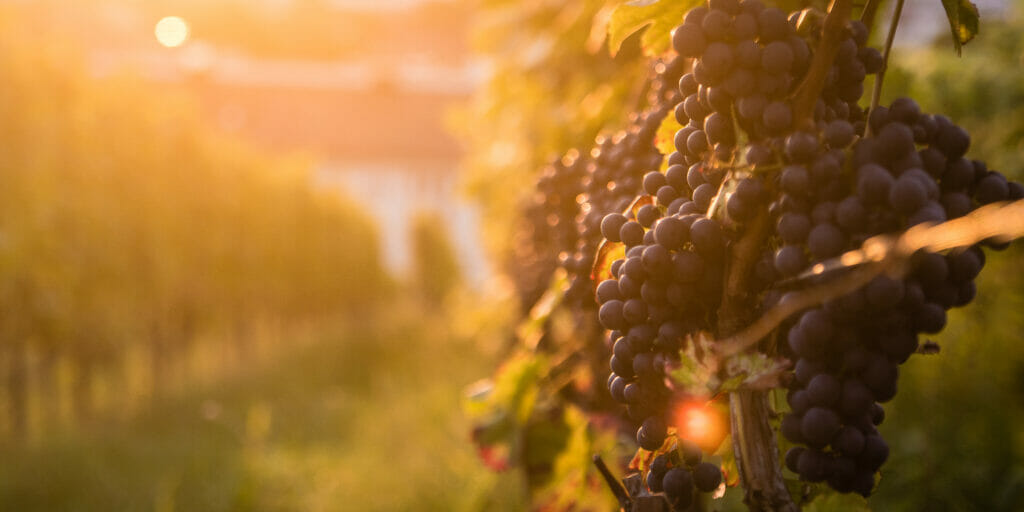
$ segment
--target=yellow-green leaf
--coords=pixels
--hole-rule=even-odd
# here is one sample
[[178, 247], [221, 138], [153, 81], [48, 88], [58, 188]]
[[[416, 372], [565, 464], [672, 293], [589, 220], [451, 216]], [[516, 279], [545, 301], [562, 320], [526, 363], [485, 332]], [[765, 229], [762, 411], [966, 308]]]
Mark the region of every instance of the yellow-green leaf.
[[677, 131], [683, 128], [676, 118], [674, 114], [670, 112], [661, 122], [655, 136], [655, 145], [659, 152], [664, 155], [668, 155], [675, 151], [675, 135]]
[[979, 28], [979, 12], [977, 6], [968, 0], [941, 0], [947, 15], [950, 25], [952, 37], [955, 49], [958, 55], [961, 55], [962, 46], [971, 40], [977, 35]]
[[670, 46], [670, 33], [682, 20], [683, 15], [690, 9], [700, 3], [698, 0], [633, 0], [619, 5], [613, 10], [608, 26], [608, 38], [609, 50], [612, 56], [618, 52], [624, 40], [638, 31], [648, 28], [641, 38], [641, 45], [645, 55], [654, 56], [665, 52]]

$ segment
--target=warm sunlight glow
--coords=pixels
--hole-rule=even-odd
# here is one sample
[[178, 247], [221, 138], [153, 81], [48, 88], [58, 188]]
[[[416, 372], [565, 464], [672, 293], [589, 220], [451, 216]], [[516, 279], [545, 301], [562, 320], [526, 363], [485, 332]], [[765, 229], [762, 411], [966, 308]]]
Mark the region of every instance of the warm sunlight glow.
[[674, 423], [680, 437], [693, 441], [703, 449], [712, 452], [716, 451], [726, 434], [725, 421], [721, 413], [713, 405], [693, 402], [682, 404], [675, 410]]
[[156, 38], [160, 44], [166, 47], [177, 47], [183, 44], [189, 38], [189, 26], [185, 20], [176, 16], [170, 16], [162, 18], [156, 25], [154, 32]]

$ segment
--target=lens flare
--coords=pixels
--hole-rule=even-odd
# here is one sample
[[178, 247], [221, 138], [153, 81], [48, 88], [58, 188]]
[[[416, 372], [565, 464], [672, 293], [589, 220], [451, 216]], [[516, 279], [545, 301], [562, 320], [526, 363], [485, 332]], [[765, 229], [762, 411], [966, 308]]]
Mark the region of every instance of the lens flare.
[[182, 18], [175, 16], [169, 16], [163, 18], [157, 22], [154, 31], [155, 37], [160, 44], [166, 47], [179, 47], [187, 41], [190, 32], [188, 23]]
[[673, 418], [679, 437], [692, 441], [708, 452], [715, 452], [724, 439], [727, 433], [725, 415], [712, 403], [688, 402], [679, 405], [675, 410]]

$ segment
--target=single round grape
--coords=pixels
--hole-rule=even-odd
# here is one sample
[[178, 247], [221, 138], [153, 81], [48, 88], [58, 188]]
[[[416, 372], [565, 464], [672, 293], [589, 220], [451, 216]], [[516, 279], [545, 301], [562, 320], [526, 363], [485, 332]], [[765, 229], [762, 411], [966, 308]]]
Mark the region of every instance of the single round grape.
[[799, 244], [805, 240], [811, 228], [811, 223], [809, 218], [805, 215], [798, 213], [788, 212], [781, 215], [776, 225], [776, 231], [786, 244]]
[[613, 279], [608, 279], [601, 282], [596, 289], [596, 297], [599, 303], [604, 303], [613, 300], [621, 300], [622, 298], [621, 294], [620, 294], [617, 281]]
[[[862, 414], [870, 407], [873, 402], [871, 391], [864, 383], [857, 379], [850, 378], [844, 381], [842, 387], [842, 392], [840, 410], [846, 417], [855, 417]], [[857, 371], [865, 365], [867, 359], [861, 356], [859, 361], [855, 361], [848, 355], [847, 359], [851, 364], [846, 367], [851, 371]], [[862, 350], [859, 354], [865, 354]]]
[[708, 183], [704, 183], [695, 188], [693, 192], [693, 200], [700, 212], [707, 211], [717, 192], [717, 187], [714, 186]]
[[834, 405], [839, 401], [842, 389], [842, 384], [832, 375], [827, 373], [823, 373], [815, 376], [808, 384], [806, 391], [808, 398], [813, 406], [830, 407]]
[[828, 444], [841, 427], [840, 419], [836, 413], [830, 409], [819, 407], [813, 407], [807, 411], [804, 415], [801, 422], [801, 433], [809, 446], [824, 446]]
[[655, 205], [651, 204], [642, 205], [637, 211], [636, 216], [638, 222], [645, 228], [650, 228], [660, 216], [660, 213]]
[[651, 171], [644, 175], [643, 180], [643, 188], [646, 193], [652, 195], [656, 194], [658, 189], [662, 186], [668, 184], [665, 175], [657, 171]]
[[829, 223], [824, 223], [816, 225], [812, 228], [807, 237], [808, 248], [815, 259], [825, 259], [839, 255], [843, 250], [846, 244], [846, 239], [841, 230], [835, 226]]
[[[785, 152], [791, 161], [798, 162], [805, 162], [810, 160], [818, 152], [818, 141], [816, 136], [810, 133], [802, 131], [798, 131], [788, 136], [785, 141]], [[776, 41], [774, 44], [780, 44]]]
[[792, 29], [788, 21], [785, 13], [780, 9], [773, 7], [762, 9], [758, 14], [758, 24], [760, 28], [760, 36], [763, 41], [772, 41], [786, 38]]
[[950, 159], [956, 159], [962, 157], [966, 152], [970, 144], [970, 138], [966, 131], [959, 127], [951, 124], [940, 128], [936, 136], [935, 147], [944, 153]]
[[716, 256], [721, 253], [724, 247], [724, 238], [720, 226], [716, 221], [706, 218], [702, 218], [695, 221], [690, 228], [690, 236], [695, 248], [700, 254], [712, 256]]
[[667, 471], [663, 479], [662, 484], [665, 494], [673, 508], [677, 510], [684, 510], [692, 504], [694, 495], [694, 486], [692, 473], [685, 469], [678, 466]]
[[782, 132], [790, 128], [793, 121], [793, 115], [791, 107], [785, 103], [776, 101], [767, 104], [764, 108], [762, 115], [762, 121], [764, 125], [769, 131], [777, 133]]
[[777, 40], [770, 43], [765, 46], [761, 54], [761, 67], [769, 73], [780, 74], [787, 72], [793, 67], [794, 59], [793, 51], [789, 44], [781, 40]]
[[874, 164], [869, 164], [859, 167], [857, 174], [857, 189], [858, 197], [866, 204], [876, 204], [884, 201], [888, 201], [889, 191], [894, 181], [891, 175], [883, 168]]
[[612, 213], [607, 215], [602, 219], [600, 228], [601, 230], [602, 236], [611, 242], [621, 242], [620, 231], [628, 219], [623, 215], [619, 213]]
[[623, 302], [619, 300], [610, 300], [602, 305], [599, 310], [599, 320], [604, 327], [608, 329], [621, 329], [626, 327], [625, 319], [623, 316]]
[[[710, 41], [718, 41], [726, 38], [729, 32], [731, 32], [732, 19], [730, 15], [723, 11], [711, 8], [701, 21], [701, 26], [706, 38]], [[707, 52], [703, 60], [707, 60]]]
[[855, 136], [855, 131], [852, 124], [845, 120], [841, 119], [837, 119], [829, 123], [824, 130], [824, 137], [829, 146], [833, 148], [845, 148], [852, 142]]
[[704, 50], [707, 44], [704, 33], [698, 24], [689, 24], [685, 23], [677, 27], [672, 34], [672, 39], [673, 47], [680, 56], [695, 58], [700, 56]]
[[720, 468], [713, 464], [707, 462], [703, 462], [695, 466], [693, 473], [693, 477], [694, 483], [697, 489], [702, 492], [712, 492], [718, 488], [722, 481], [722, 473]]
[[643, 241], [644, 229], [639, 222], [633, 221], [627, 221], [620, 229], [620, 240], [628, 246], [639, 246]]
[[904, 174], [894, 182], [890, 189], [889, 198], [889, 204], [895, 210], [903, 214], [908, 214], [916, 211], [922, 207], [927, 201], [927, 192], [924, 186], [916, 179], [912, 175]]
[[878, 470], [887, 459], [889, 454], [889, 448], [886, 442], [878, 435], [869, 435], [865, 437], [864, 447], [857, 459], [858, 465], [873, 472]]
[[774, 259], [775, 268], [782, 276], [794, 276], [799, 273], [805, 268], [807, 264], [803, 249], [797, 245], [786, 245], [776, 251]]
[[805, 449], [799, 456], [797, 463], [798, 472], [802, 479], [812, 482], [820, 482], [825, 480], [828, 475], [829, 457], [824, 453], [819, 450], [813, 449]]

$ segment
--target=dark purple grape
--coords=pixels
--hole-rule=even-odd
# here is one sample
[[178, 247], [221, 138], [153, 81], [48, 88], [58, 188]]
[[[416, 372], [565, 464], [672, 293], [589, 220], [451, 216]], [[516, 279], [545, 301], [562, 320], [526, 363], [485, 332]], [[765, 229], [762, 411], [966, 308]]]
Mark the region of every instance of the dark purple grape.
[[828, 444], [841, 427], [840, 419], [836, 413], [830, 409], [819, 407], [812, 407], [803, 417], [801, 423], [801, 432], [808, 445], [813, 446], [824, 446]]
[[787, 104], [782, 102], [771, 102], [766, 105], [762, 114], [762, 121], [765, 127], [771, 132], [779, 133], [789, 129], [792, 125], [793, 121], [793, 115], [791, 107]]
[[806, 266], [807, 262], [802, 248], [797, 245], [786, 245], [775, 252], [774, 262], [776, 270], [783, 276], [794, 276], [801, 272]]
[[600, 229], [603, 237], [612, 242], [622, 242], [620, 231], [627, 220], [624, 215], [617, 213], [607, 214], [602, 220]]
[[678, 466], [667, 471], [663, 479], [662, 484], [666, 497], [675, 510], [684, 510], [692, 504], [694, 495], [694, 485], [692, 473], [685, 469]]
[[722, 473], [720, 468], [713, 464], [706, 462], [702, 462], [693, 469], [693, 477], [694, 483], [697, 489], [702, 492], [712, 492], [718, 488], [722, 481]]
[[677, 53], [682, 56], [695, 58], [700, 56], [704, 51], [707, 44], [704, 33], [698, 24], [689, 24], [685, 23], [673, 30], [672, 39], [673, 46]]
[[827, 223], [823, 223], [815, 226], [808, 235], [807, 240], [808, 248], [815, 259], [824, 259], [836, 256], [842, 252], [846, 244], [846, 239], [841, 231], [834, 225]]
[[794, 56], [793, 51], [789, 44], [783, 41], [773, 41], [765, 46], [761, 54], [761, 67], [769, 73], [780, 74], [787, 72], [792, 68], [794, 61]]
[[842, 386], [837, 378], [827, 373], [822, 373], [811, 379], [807, 386], [806, 392], [810, 401], [813, 406], [830, 407], [838, 403], [842, 390]]

